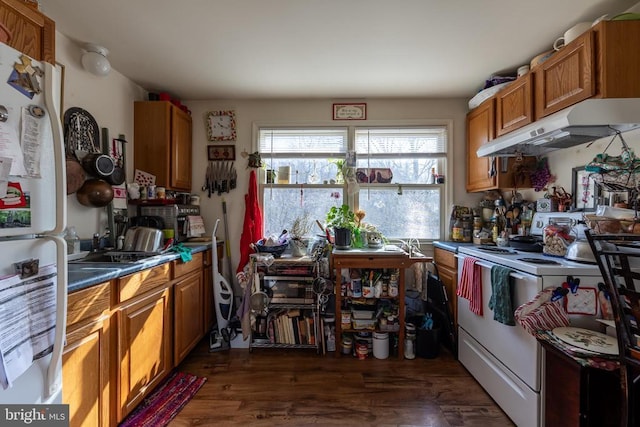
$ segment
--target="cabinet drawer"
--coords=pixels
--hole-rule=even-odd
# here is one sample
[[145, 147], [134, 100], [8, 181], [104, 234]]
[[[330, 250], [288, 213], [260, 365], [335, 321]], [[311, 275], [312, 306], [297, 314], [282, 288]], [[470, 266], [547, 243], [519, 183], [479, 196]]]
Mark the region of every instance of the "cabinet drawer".
[[67, 325], [69, 326], [87, 319], [96, 318], [109, 309], [110, 305], [110, 288], [111, 282], [107, 282], [74, 292], [68, 295], [67, 320]]
[[118, 279], [117, 286], [117, 303], [122, 302], [134, 297], [154, 288], [165, 284], [171, 280], [170, 267], [171, 263], [166, 263], [156, 267], [146, 270]]
[[179, 260], [173, 261], [174, 278], [178, 278], [191, 272], [202, 269], [203, 264], [203, 252], [199, 252], [192, 255], [192, 260], [186, 263]]
[[352, 267], [361, 268], [407, 268], [414, 262], [403, 254], [401, 255], [337, 255], [333, 254], [333, 259], [334, 267], [348, 268]]
[[440, 248], [436, 247], [434, 249], [434, 262], [438, 267], [442, 266], [453, 270], [457, 270], [457, 261], [453, 252]]

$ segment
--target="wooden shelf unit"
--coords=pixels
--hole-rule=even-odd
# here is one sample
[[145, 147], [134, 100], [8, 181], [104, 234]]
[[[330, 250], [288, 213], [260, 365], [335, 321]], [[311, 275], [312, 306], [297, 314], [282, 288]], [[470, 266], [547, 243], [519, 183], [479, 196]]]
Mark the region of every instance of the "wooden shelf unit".
[[341, 309], [344, 296], [342, 294], [342, 277], [341, 272], [342, 268], [353, 269], [398, 269], [398, 295], [392, 299], [397, 299], [398, 307], [399, 328], [397, 332], [376, 329], [376, 332], [398, 333], [398, 359], [404, 359], [405, 323], [405, 277], [404, 270], [416, 262], [432, 262], [432, 257], [410, 258], [405, 252], [390, 252], [382, 250], [359, 251], [361, 250], [339, 251], [333, 251], [332, 256], [335, 273], [335, 318], [336, 356], [341, 355], [339, 343], [343, 332], [365, 332], [369, 330], [351, 329], [342, 329], [341, 321], [342, 317]]

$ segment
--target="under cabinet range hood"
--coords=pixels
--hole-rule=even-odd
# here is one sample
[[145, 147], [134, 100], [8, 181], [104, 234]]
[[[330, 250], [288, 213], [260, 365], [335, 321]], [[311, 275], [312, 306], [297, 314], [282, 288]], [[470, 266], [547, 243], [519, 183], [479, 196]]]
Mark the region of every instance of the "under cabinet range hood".
[[478, 157], [495, 156], [533, 155], [535, 156], [589, 142], [621, 132], [626, 132], [640, 127], [640, 98], [609, 98], [605, 99], [588, 99], [539, 120], [495, 139], [488, 143], [481, 146], [477, 151]]

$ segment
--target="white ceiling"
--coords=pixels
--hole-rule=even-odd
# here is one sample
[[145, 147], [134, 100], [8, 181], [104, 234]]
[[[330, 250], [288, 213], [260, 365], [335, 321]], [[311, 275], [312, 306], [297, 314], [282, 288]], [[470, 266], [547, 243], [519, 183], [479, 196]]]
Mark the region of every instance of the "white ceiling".
[[57, 30], [79, 43], [98, 43], [110, 50], [109, 58], [113, 68], [150, 91], [165, 91], [183, 100], [207, 100], [225, 98], [289, 98], [472, 97], [490, 76], [529, 63], [532, 57], [549, 49], [556, 38], [578, 21], [592, 21], [606, 13], [612, 16], [631, 7], [639, 0], [340, 0], [40, 0], [41, 10], [55, 21]]

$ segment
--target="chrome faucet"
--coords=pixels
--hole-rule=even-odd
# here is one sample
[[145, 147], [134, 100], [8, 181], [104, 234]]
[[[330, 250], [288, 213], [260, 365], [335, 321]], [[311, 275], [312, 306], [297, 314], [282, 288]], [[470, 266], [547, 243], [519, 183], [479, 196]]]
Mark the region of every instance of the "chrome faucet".
[[97, 252], [102, 249], [106, 247], [109, 244], [110, 240], [110, 230], [107, 228], [102, 236], [101, 237], [99, 233], [95, 233], [93, 236], [92, 243], [92, 252]]

